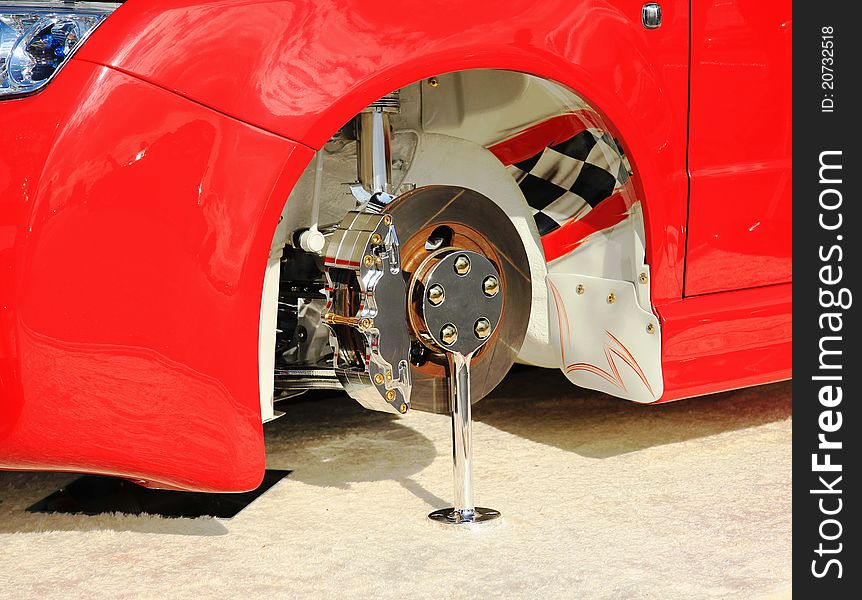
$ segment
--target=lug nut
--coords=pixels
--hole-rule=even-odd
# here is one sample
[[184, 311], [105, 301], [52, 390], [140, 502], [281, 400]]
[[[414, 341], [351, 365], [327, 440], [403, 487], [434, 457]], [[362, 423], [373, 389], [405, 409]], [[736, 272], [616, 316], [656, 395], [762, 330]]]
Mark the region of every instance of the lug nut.
[[499, 291], [499, 282], [497, 278], [493, 276], [489, 276], [484, 279], [483, 284], [483, 290], [484, 294], [488, 297], [492, 297], [496, 296]]
[[445, 345], [450, 345], [454, 344], [458, 340], [458, 335], [457, 328], [452, 324], [447, 324], [442, 327], [441, 332], [441, 339]]
[[491, 333], [491, 324], [488, 319], [483, 317], [477, 320], [475, 324], [474, 329], [476, 336], [480, 339], [486, 339]]
[[443, 303], [445, 296], [445, 291], [443, 287], [438, 284], [433, 284], [428, 290], [427, 294], [428, 300], [433, 306], [437, 306]]
[[456, 273], [461, 276], [465, 276], [469, 273], [471, 266], [470, 261], [467, 255], [462, 254], [455, 259], [454, 266]]

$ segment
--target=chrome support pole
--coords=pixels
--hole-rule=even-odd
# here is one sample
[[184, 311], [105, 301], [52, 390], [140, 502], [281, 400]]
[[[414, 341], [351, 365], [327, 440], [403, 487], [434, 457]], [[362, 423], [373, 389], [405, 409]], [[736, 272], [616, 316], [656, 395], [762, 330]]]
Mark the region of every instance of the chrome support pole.
[[474, 515], [474, 508], [472, 478], [472, 432], [470, 386], [470, 362], [473, 354], [465, 356], [459, 353], [453, 353], [449, 355], [450, 383], [450, 395], [452, 404], [453, 468], [455, 489], [454, 512], [459, 513], [461, 520], [471, 520]]
[[442, 509], [429, 514], [430, 519], [437, 522], [451, 525], [487, 522], [500, 517], [500, 512], [492, 509], [474, 506], [472, 474], [472, 429], [470, 383], [470, 363], [473, 357], [472, 353], [466, 355], [452, 351], [449, 355], [449, 373], [453, 447], [454, 507]]

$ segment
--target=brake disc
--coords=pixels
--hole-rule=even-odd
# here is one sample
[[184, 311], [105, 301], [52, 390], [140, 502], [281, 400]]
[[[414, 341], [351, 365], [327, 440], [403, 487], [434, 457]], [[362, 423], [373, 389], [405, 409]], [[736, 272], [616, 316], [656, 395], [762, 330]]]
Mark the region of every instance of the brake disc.
[[[448, 358], [436, 345], [423, 338], [421, 299], [424, 293], [424, 277], [432, 256], [442, 249], [469, 250], [485, 256], [499, 272], [502, 313], [498, 325], [482, 348], [476, 352], [471, 365], [471, 396], [473, 403], [484, 397], [499, 384], [514, 362], [524, 340], [530, 315], [531, 297], [531, 281], [527, 256], [520, 236], [506, 213], [493, 201], [476, 191], [460, 187], [443, 185], [418, 188], [398, 197], [381, 210], [393, 217], [400, 243], [401, 268], [407, 281], [407, 317], [411, 339], [410, 360], [411, 408], [438, 413], [450, 413], [447, 372]], [[447, 301], [456, 302], [469, 300], [450, 297]]]

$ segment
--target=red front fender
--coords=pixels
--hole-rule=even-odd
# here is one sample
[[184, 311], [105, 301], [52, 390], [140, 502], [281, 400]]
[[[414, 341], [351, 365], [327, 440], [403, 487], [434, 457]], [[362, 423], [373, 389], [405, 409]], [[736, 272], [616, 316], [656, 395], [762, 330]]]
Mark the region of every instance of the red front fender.
[[272, 231], [263, 224], [275, 221], [296, 178], [312, 151], [114, 70], [73, 60], [40, 95], [0, 104], [0, 401], [0, 467], [84, 471], [120, 475], [161, 486], [205, 490], [244, 490], [254, 488], [263, 476], [264, 460], [258, 386], [257, 339], [261, 284]]

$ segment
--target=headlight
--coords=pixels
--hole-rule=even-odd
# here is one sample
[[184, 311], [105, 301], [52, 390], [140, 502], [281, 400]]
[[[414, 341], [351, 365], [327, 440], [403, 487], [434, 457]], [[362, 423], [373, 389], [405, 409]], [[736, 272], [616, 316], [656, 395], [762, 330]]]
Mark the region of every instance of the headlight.
[[0, 99], [33, 93], [45, 86], [89, 35], [119, 4], [87, 2], [19, 2], [15, 3], [0, 3]]

